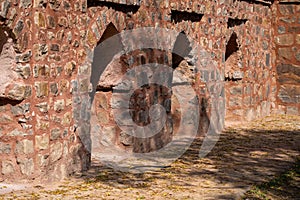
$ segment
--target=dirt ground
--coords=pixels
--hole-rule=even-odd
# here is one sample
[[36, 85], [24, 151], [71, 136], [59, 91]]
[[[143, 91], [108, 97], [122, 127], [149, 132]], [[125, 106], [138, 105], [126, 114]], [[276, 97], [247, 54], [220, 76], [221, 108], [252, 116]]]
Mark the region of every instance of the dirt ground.
[[[234, 127], [229, 127], [224, 130], [218, 142], [212, 151], [204, 158], [198, 159], [199, 148], [201, 144], [201, 138], [196, 138], [186, 153], [170, 166], [154, 172], [148, 172], [141, 174], [134, 174], [122, 172], [118, 172], [106, 167], [95, 161], [89, 171], [79, 175], [72, 177], [60, 182], [45, 185], [41, 183], [28, 183], [25, 190], [9, 191], [2, 181], [0, 187], [0, 195], [6, 189], [6, 193], [1, 195], [0, 199], [161, 199], [242, 199], [300, 199], [300, 188], [299, 177], [294, 180], [290, 189], [287, 184], [278, 191], [284, 192], [289, 191], [287, 198], [285, 198], [281, 195], [267, 197], [262, 195], [261, 198], [255, 197], [250, 191], [255, 191], [255, 187], [263, 184], [269, 182], [295, 165], [296, 160], [300, 158], [300, 116], [293, 116], [277, 115], [258, 120], [246, 125], [241, 125]], [[244, 196], [247, 191], [248, 196]]]

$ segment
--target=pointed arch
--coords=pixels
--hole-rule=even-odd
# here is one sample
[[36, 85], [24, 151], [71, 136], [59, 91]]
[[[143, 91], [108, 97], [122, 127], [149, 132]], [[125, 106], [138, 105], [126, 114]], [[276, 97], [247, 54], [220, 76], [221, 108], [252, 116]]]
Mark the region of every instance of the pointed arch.
[[98, 45], [107, 39], [115, 35], [119, 34], [119, 32], [115, 26], [111, 21], [107, 26], [100, 39], [97, 44]]
[[237, 34], [234, 32], [233, 32], [230, 38], [227, 43], [226, 47], [225, 56], [225, 61], [234, 53], [238, 51], [239, 50], [239, 46], [237, 40]]
[[[97, 87], [100, 77], [108, 65], [112, 60], [115, 55], [123, 49], [123, 46], [121, 41], [121, 37], [117, 34], [119, 34], [119, 32], [111, 21], [107, 26], [101, 37], [94, 50], [94, 53], [92, 65], [92, 69], [90, 81], [93, 87], [93, 89], [90, 94], [91, 103], [93, 102]], [[107, 40], [109, 39], [111, 40], [107, 42], [103, 42]]]
[[182, 60], [184, 60], [184, 57], [187, 57], [191, 51], [192, 50], [190, 42], [186, 35], [184, 31], [183, 31], [177, 36], [172, 52], [172, 68], [175, 69], [179, 65]]

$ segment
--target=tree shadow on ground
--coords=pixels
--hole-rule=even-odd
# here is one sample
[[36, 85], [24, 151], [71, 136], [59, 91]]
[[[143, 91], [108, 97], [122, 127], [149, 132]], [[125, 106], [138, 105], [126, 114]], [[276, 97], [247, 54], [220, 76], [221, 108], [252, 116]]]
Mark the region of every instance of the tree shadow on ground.
[[[117, 188], [150, 188], [158, 185], [172, 191], [182, 188], [186, 191], [190, 189], [192, 194], [195, 189], [209, 189], [215, 190], [215, 194], [217, 199], [234, 199], [242, 194], [236, 194], [237, 191], [245, 191], [250, 188], [253, 184], [258, 184], [269, 180], [277, 174], [281, 173], [293, 165], [300, 153], [300, 122], [295, 121], [296, 125], [293, 127], [284, 128], [284, 120], [290, 121], [287, 119], [282, 119], [282, 127], [278, 128], [269, 121], [267, 126], [260, 127], [256, 124], [242, 128], [228, 128], [224, 130], [214, 148], [205, 158], [199, 159], [198, 154], [204, 137], [199, 136], [195, 139], [187, 151], [176, 161], [172, 165], [157, 171], [136, 174], [125, 172], [116, 171], [101, 164], [100, 162], [94, 161], [89, 171], [84, 173], [80, 178], [89, 183], [99, 183], [111, 186]], [[232, 190], [232, 194], [222, 194], [218, 195], [216, 191], [225, 189]]]

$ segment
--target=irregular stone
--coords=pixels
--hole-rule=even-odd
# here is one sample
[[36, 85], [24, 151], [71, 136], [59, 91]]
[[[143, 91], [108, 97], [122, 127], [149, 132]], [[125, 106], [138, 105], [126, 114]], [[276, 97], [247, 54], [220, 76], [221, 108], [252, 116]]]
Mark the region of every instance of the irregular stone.
[[0, 116], [0, 122], [3, 123], [9, 123], [13, 121], [13, 120], [9, 115], [3, 114]]
[[286, 23], [289, 23], [290, 24], [295, 22], [297, 18], [294, 16], [289, 16], [285, 17], [281, 17], [280, 16], [279, 21]]
[[50, 140], [56, 140], [60, 137], [61, 133], [60, 129], [59, 129], [55, 128], [57, 129], [52, 129], [51, 132], [50, 136]]
[[35, 138], [35, 144], [36, 148], [40, 150], [44, 150], [49, 148], [49, 137], [46, 135], [36, 135]]
[[276, 37], [275, 36], [275, 40], [276, 44], [285, 46], [289, 46], [293, 44], [294, 42], [294, 38], [292, 34], [287, 34], [283, 35], [280, 35]]
[[60, 0], [49, 0], [50, 7], [51, 9], [58, 10], [60, 8], [61, 2]]
[[20, 54], [16, 56], [16, 62], [19, 63], [25, 63], [29, 62], [32, 56], [32, 52], [29, 50], [30, 51], [26, 51], [25, 53]]
[[46, 23], [44, 14], [41, 12], [36, 12], [34, 15], [34, 21], [36, 25], [40, 28], [46, 28]]
[[50, 83], [50, 93], [56, 96], [58, 95], [58, 84], [56, 83]]
[[21, 84], [17, 83], [14, 83], [12, 87], [9, 91], [6, 97], [9, 99], [13, 100], [17, 100], [19, 101], [25, 99], [25, 86]]
[[25, 104], [13, 106], [11, 106], [11, 111], [14, 116], [18, 116], [23, 115], [28, 112], [29, 112], [30, 108], [30, 104], [28, 103]]
[[101, 144], [105, 146], [109, 146], [113, 145], [115, 141], [114, 142], [116, 135], [116, 128], [113, 126], [105, 126], [107, 127], [103, 127], [102, 132]]
[[49, 77], [50, 75], [50, 69], [48, 65], [35, 65], [33, 71], [33, 76], [36, 78], [40, 76], [42, 76]]
[[50, 162], [54, 162], [60, 159], [62, 155], [63, 149], [63, 145], [60, 143], [54, 143], [56, 144], [52, 144], [50, 147]]
[[54, 102], [54, 109], [56, 112], [60, 112], [60, 111], [64, 110], [65, 104], [65, 103], [64, 99], [60, 99], [62, 100], [58, 100]]
[[108, 101], [105, 93], [99, 92], [98, 91], [95, 95], [95, 99], [97, 103], [97, 107], [103, 108], [103, 109], [107, 110], [109, 107]]
[[33, 173], [34, 169], [34, 165], [33, 160], [32, 158], [26, 159], [28, 158], [17, 158], [17, 164], [20, 166], [21, 172], [25, 175], [29, 176]]
[[61, 93], [65, 93], [68, 92], [69, 88], [69, 81], [67, 80], [61, 80], [60, 83], [60, 91]]
[[108, 123], [109, 121], [109, 117], [108, 113], [103, 109], [101, 108], [97, 110], [97, 118], [99, 122], [99, 123], [103, 124], [103, 125]]
[[296, 37], [296, 43], [299, 44], [300, 44], [300, 34], [297, 34]]
[[30, 76], [30, 65], [28, 64], [24, 65], [21, 64], [17, 65], [16, 70], [16, 72], [17, 72], [25, 79], [29, 78]]
[[22, 136], [29, 135], [25, 133], [16, 129], [7, 134], [9, 136]]
[[37, 62], [38, 61], [45, 58], [45, 57], [48, 53], [48, 48], [47, 44], [34, 44], [33, 47], [33, 52], [34, 58]]
[[68, 26], [68, 22], [67, 18], [63, 17], [59, 17], [58, 22], [58, 24], [59, 26], [67, 28]]
[[43, 102], [35, 105], [39, 110], [39, 111], [43, 113], [47, 113], [49, 109], [49, 107], [48, 102]]
[[230, 93], [233, 95], [242, 95], [243, 87], [241, 86], [234, 86], [236, 87], [231, 87], [230, 89]]
[[90, 83], [89, 79], [84, 79], [80, 81], [80, 92], [88, 92], [89, 91], [89, 87]]
[[59, 45], [57, 44], [51, 44], [50, 49], [52, 51], [59, 51]]
[[65, 68], [65, 74], [69, 76], [71, 76], [75, 69], [75, 67], [76, 63], [72, 61], [70, 62], [69, 62], [65, 65], [64, 70]]
[[8, 11], [11, 5], [10, 1], [8, 0], [6, 0], [2, 2], [2, 4], [1, 9], [2, 7], [1, 12], [1, 16], [4, 18], [8, 17], [7, 16]]
[[47, 0], [32, 0], [34, 1], [33, 6], [35, 8], [40, 7], [44, 7], [45, 8], [47, 4]]
[[16, 146], [16, 153], [19, 154], [28, 154], [33, 153], [34, 150], [33, 145], [33, 141], [25, 139], [21, 141], [17, 141]]
[[286, 30], [284, 26], [278, 26], [278, 33], [280, 34], [284, 34]]
[[281, 101], [285, 103], [300, 103], [300, 87], [299, 85], [295, 85], [286, 84], [282, 85], [281, 84], [279, 91], [278, 96]]
[[47, 130], [49, 127], [49, 121], [48, 116], [44, 117], [37, 116], [36, 118], [36, 122], [37, 122], [35, 127], [37, 128], [35, 129]]
[[9, 38], [5, 44], [4, 43], [3, 48], [0, 56], [1, 64], [0, 86], [0, 97], [4, 98], [8, 98], [14, 100], [22, 100], [26, 97], [24, 95], [25, 87], [25, 86], [23, 82], [17, 80], [20, 78], [16, 72], [12, 70], [13, 65], [14, 67], [16, 54], [13, 46], [13, 42], [11, 38]]
[[49, 155], [46, 155], [38, 154], [37, 159], [38, 157], [37, 161], [38, 159], [38, 164], [41, 168], [42, 167], [48, 166], [49, 162]]
[[279, 75], [282, 74], [287, 73], [291, 73], [296, 75], [300, 77], [300, 67], [299, 65], [287, 64], [281, 64], [277, 66], [277, 71]]
[[71, 112], [66, 112], [63, 117], [62, 120], [62, 124], [70, 124], [72, 119], [72, 115]]
[[283, 48], [278, 48], [278, 55], [283, 58], [290, 59], [288, 60], [292, 59], [292, 52], [291, 48], [287, 47]]
[[0, 154], [9, 154], [11, 151], [11, 145], [9, 144], [0, 142]]
[[297, 106], [287, 106], [287, 113], [285, 114], [292, 115], [299, 115], [299, 111]]
[[295, 57], [297, 61], [300, 61], [300, 51], [299, 49], [296, 53], [295, 51]]
[[56, 23], [54, 18], [51, 16], [47, 16], [47, 23], [49, 28], [55, 28], [56, 27]]
[[280, 13], [283, 15], [293, 15], [295, 13], [294, 8], [294, 6], [292, 5], [284, 5], [282, 4], [278, 6], [279, 8]]
[[126, 132], [122, 131], [120, 134], [120, 143], [121, 143], [126, 146], [129, 146], [133, 144], [133, 137], [130, 135], [126, 134]]
[[2, 174], [6, 175], [9, 174], [13, 173], [15, 171], [14, 168], [13, 163], [10, 161], [2, 161]]
[[19, 20], [16, 25], [14, 29], [14, 31], [15, 35], [19, 35], [22, 31], [24, 27], [24, 22], [21, 20]]
[[48, 82], [35, 82], [36, 95], [38, 98], [48, 96], [49, 91], [48, 86]]
[[31, 85], [27, 85], [26, 87], [25, 85], [25, 98], [27, 98], [31, 96], [32, 94], [32, 89]]

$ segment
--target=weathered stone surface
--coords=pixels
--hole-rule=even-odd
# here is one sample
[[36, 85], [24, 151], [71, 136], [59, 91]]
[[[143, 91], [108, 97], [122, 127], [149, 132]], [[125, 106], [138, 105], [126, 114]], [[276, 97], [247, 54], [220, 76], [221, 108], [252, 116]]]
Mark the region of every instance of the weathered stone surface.
[[116, 128], [112, 126], [106, 126], [108, 127], [103, 127], [102, 132], [101, 144], [105, 146], [109, 146], [114, 144], [116, 135]]
[[14, 29], [14, 33], [17, 35], [19, 35], [22, 31], [24, 27], [24, 22], [21, 20], [19, 20], [16, 25]]
[[37, 44], [33, 45], [33, 52], [34, 58], [37, 62], [38, 61], [45, 58], [48, 53], [48, 48], [47, 44]]
[[286, 34], [284, 35], [280, 35], [275, 38], [275, 40], [276, 44], [284, 46], [288, 46], [293, 44], [294, 42], [294, 36], [291, 34]]
[[286, 73], [290, 73], [294, 74], [298, 76], [300, 76], [300, 67], [299, 65], [289, 64], [281, 64], [277, 66], [277, 71], [279, 75], [282, 74]]
[[72, 119], [72, 115], [71, 112], [66, 112], [63, 116], [62, 120], [62, 124], [67, 125], [69, 125], [70, 124]]
[[40, 112], [47, 113], [49, 109], [50, 106], [49, 106], [47, 102], [43, 102], [35, 105], [39, 110]]
[[97, 117], [98, 121], [102, 124], [107, 124], [109, 121], [109, 116], [107, 112], [103, 109], [101, 109], [101, 108], [97, 110]]
[[54, 102], [54, 109], [56, 112], [60, 112], [60, 111], [64, 110], [65, 104], [65, 103], [64, 99], [60, 99], [62, 100], [58, 100]]
[[22, 84], [14, 83], [12, 87], [9, 91], [6, 97], [9, 99], [16, 100], [20, 101], [21, 100], [25, 99], [25, 93], [26, 87]]
[[278, 51], [278, 55], [282, 57], [282, 58], [289, 59], [289, 60], [292, 59], [293, 54], [291, 48], [289, 47], [285, 47], [287, 48], [279, 48]]
[[35, 65], [33, 71], [33, 76], [36, 78], [40, 77], [38, 76], [49, 77], [50, 75], [50, 69], [48, 65]]
[[0, 142], [0, 154], [9, 154], [11, 151], [11, 145], [9, 144]]
[[299, 44], [300, 44], [300, 34], [297, 34], [296, 37], [296, 43]]
[[278, 26], [278, 33], [280, 34], [284, 34], [286, 31], [285, 27], [283, 26]]
[[65, 66], [64, 68], [65, 72], [66, 75], [71, 76], [75, 69], [76, 63], [72, 61], [70, 62], [68, 62]]
[[110, 63], [105, 70], [101, 76], [98, 85], [105, 88], [110, 88], [117, 85], [122, 81], [121, 77], [123, 76], [124, 71], [126, 71], [126, 66], [120, 64], [122, 63], [115, 61], [111, 63]]
[[39, 97], [43, 97], [48, 96], [49, 91], [48, 82], [35, 82], [36, 96]]
[[17, 72], [25, 79], [29, 78], [31, 74], [30, 67], [30, 65], [29, 64], [25, 65], [23, 65], [19, 64], [18, 66], [17, 64], [16, 72]]
[[300, 87], [299, 85], [295, 85], [286, 84], [282, 85], [280, 87], [278, 96], [281, 101], [287, 103], [300, 103]]
[[58, 96], [58, 84], [56, 83], [50, 83], [50, 93], [56, 96], [57, 94]]
[[16, 72], [11, 69], [15, 66], [15, 56], [16, 58], [15, 52], [13, 46], [13, 42], [11, 38], [9, 38], [7, 42], [3, 46], [3, 48], [0, 56], [1, 64], [0, 86], [0, 97], [15, 100], [23, 100], [25, 97], [25, 87], [24, 83], [20, 80], [17, 79], [21, 79], [20, 78]]
[[26, 159], [28, 158], [17, 158], [17, 162], [21, 169], [21, 172], [26, 175], [29, 176], [33, 173], [34, 169], [34, 165], [33, 160], [32, 158]]
[[54, 143], [56, 144], [52, 144], [50, 147], [50, 162], [54, 162], [60, 159], [62, 155], [63, 149], [63, 145], [60, 143]]
[[38, 154], [37, 159], [38, 157], [38, 161], [37, 162], [40, 167], [46, 167], [49, 163], [49, 156], [47, 153], [46, 155]]
[[28, 111], [29, 113], [30, 108], [30, 104], [28, 103], [25, 104], [13, 106], [11, 106], [11, 111], [14, 116], [18, 116], [26, 114]]
[[298, 115], [299, 114], [299, 110], [297, 106], [287, 106], [287, 113], [285, 114], [294, 115]]
[[[32, 161], [34, 161], [34, 177], [50, 173], [59, 178], [63, 171], [73, 172], [88, 167], [91, 141], [91, 126], [98, 127], [98, 144], [104, 146], [119, 145], [130, 152], [134, 145], [141, 145], [143, 150], [159, 148], [163, 146], [164, 140], [173, 129], [170, 120], [159, 137], [152, 140], [141, 140], [136, 143], [116, 126], [111, 110], [122, 108], [131, 97], [125, 97], [124, 102], [111, 100], [113, 89], [120, 89], [120, 92], [125, 92], [146, 80], [152, 81], [156, 78], [164, 80], [171, 79], [164, 73], [159, 72], [151, 77], [146, 73], [136, 70], [129, 76], [135, 80], [118, 85], [125, 73], [141, 64], [158, 63], [173, 67], [173, 55], [147, 49], [133, 51], [110, 63], [100, 78], [96, 93], [94, 101], [93, 124], [91, 118], [89, 93], [91, 89], [90, 76], [93, 58], [102, 59], [102, 55], [94, 55], [93, 48], [109, 36], [113, 35], [110, 29], [105, 29], [110, 22], [116, 26], [116, 32], [142, 26], [152, 27], [161, 25], [169, 29], [181, 31], [208, 52], [200, 52], [197, 58], [196, 50], [189, 51], [193, 44], [181, 47], [188, 51], [177, 69], [186, 80], [173, 76], [173, 81], [179, 83], [190, 83], [195, 91], [200, 93], [201, 114], [210, 116], [210, 105], [216, 102], [209, 92], [213, 92], [215, 96], [226, 97], [226, 113], [235, 120], [251, 120], [268, 114], [271, 107], [280, 107], [286, 113], [297, 113], [297, 90], [294, 86], [300, 83], [300, 77], [298, 71], [300, 35], [299, 30], [299, 6], [274, 4], [270, 8], [254, 2], [250, 4], [244, 1], [202, 1], [203, 5], [198, 2], [174, 2], [162, 1], [157, 7], [163, 15], [149, 15], [148, 1], [134, 14], [115, 11], [104, 6], [87, 8], [86, 1], [73, 2], [58, 0], [25, 0], [15, 1], [2, 0], [1, 5], [1, 30], [5, 30], [7, 35], [12, 38], [10, 46], [5, 43], [3, 52], [8, 52], [2, 64], [9, 64], [7, 68], [12, 78], [0, 77], [3, 84], [0, 109], [0, 137], [10, 139], [0, 143], [0, 152], [15, 168], [12, 173], [25, 177], [32, 175]], [[170, 100], [173, 91], [166, 92], [159, 87], [144, 86], [145, 94], [131, 98], [131, 119], [137, 123], [147, 122], [149, 107], [157, 103], [165, 107], [169, 118], [174, 117], [177, 124], [180, 120], [180, 104]], [[205, 13], [201, 20], [182, 19], [174, 20], [170, 13], [170, 6], [173, 10], [186, 11], [187, 19], [191, 13]], [[170, 35], [162, 36], [170, 52], [177, 36]], [[213, 81], [219, 78], [223, 84], [224, 74], [227, 76], [225, 90]], [[228, 38], [236, 32], [236, 44], [228, 44]], [[24, 109], [22, 100], [31, 105], [31, 109]], [[123, 4], [141, 4], [137, 1], [128, 2], [121, 0]], [[132, 42], [132, 48], [137, 44], [139, 35]], [[245, 23], [239, 24], [237, 19], [248, 19]], [[123, 124], [127, 124], [126, 118], [122, 114], [121, 119]], [[183, 119], [194, 124], [193, 117]], [[186, 90], [182, 89], [179, 98], [185, 95]], [[13, 90], [16, 83], [20, 83], [20, 87]], [[219, 70], [210, 70], [214, 64]], [[126, 38], [122, 38], [124, 45], [128, 42]], [[18, 50], [17, 56], [11, 47]], [[219, 110], [223, 110], [222, 105], [218, 105]], [[211, 57], [215, 62], [208, 62]], [[171, 109], [174, 104], [179, 107]], [[121, 2], [113, 1], [116, 5]], [[229, 22], [233, 19], [236, 23]]]
[[25, 139], [21, 141], [17, 141], [16, 146], [16, 153], [19, 154], [28, 154], [33, 153], [34, 149], [33, 144], [33, 142], [34, 141]]
[[119, 139], [122, 144], [126, 146], [129, 146], [133, 144], [133, 137], [129, 135], [122, 131], [120, 134], [120, 139]]
[[41, 150], [48, 149], [49, 147], [49, 136], [45, 135], [38, 135], [36, 136], [35, 137], [35, 146], [36, 148]]
[[44, 14], [41, 12], [35, 12], [34, 17], [34, 21], [37, 26], [38, 24], [38, 27], [42, 28], [46, 28], [46, 23]]
[[39, 7], [45, 7], [46, 3], [47, 5], [47, 0], [33, 0], [33, 6], [34, 8]]
[[20, 131], [17, 129], [14, 130], [7, 134], [9, 136], [22, 136], [29, 135], [27, 133]]
[[52, 129], [51, 131], [50, 140], [57, 140], [59, 137], [60, 139], [61, 133], [60, 129], [56, 128], [57, 129]]
[[4, 161], [6, 160], [2, 161], [2, 174], [6, 175], [9, 174], [13, 173], [15, 170], [12, 162], [10, 161]]
[[243, 90], [242, 86], [234, 86], [236, 87], [231, 87], [230, 89], [230, 93], [233, 95], [242, 95]]

